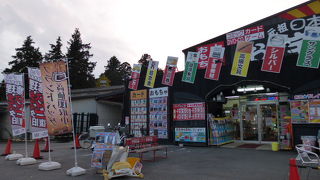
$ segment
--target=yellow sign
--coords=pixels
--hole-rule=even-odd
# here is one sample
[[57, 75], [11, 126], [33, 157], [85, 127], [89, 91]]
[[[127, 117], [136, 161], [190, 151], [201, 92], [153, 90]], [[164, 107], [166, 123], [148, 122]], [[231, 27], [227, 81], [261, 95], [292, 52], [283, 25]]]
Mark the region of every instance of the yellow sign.
[[237, 44], [233, 62], [231, 73], [231, 75], [246, 77], [249, 67], [251, 57], [251, 53], [253, 45], [253, 43], [251, 42], [239, 41]]
[[110, 87], [111, 85], [110, 84], [111, 82], [108, 77], [107, 78], [104, 74], [102, 75], [101, 75], [99, 79], [97, 81], [97, 85], [95, 86], [100, 87]]
[[149, 61], [148, 68], [145, 80], [144, 86], [146, 87], [153, 88], [154, 86], [155, 81], [158, 67], [159, 62], [157, 61]]
[[147, 91], [146, 89], [144, 90], [131, 91], [130, 98], [132, 100], [147, 99]]

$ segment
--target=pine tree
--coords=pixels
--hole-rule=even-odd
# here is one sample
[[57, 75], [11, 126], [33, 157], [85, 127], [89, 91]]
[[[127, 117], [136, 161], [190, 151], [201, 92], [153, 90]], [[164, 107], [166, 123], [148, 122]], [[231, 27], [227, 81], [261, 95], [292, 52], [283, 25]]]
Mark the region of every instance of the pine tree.
[[8, 64], [12, 67], [11, 68], [7, 68], [3, 71], [7, 73], [14, 72], [22, 72], [27, 73], [27, 67], [39, 67], [39, 63], [41, 63], [43, 58], [41, 53], [39, 50], [39, 48], [35, 48], [33, 45], [34, 43], [31, 37], [32, 36], [28, 36], [24, 42], [21, 48], [16, 48], [16, 54], [11, 57], [15, 60], [9, 62]]
[[132, 71], [131, 65], [127, 62], [125, 62], [121, 64], [120, 67], [120, 71], [122, 79], [128, 79], [128, 78], [131, 74], [131, 69]]
[[62, 45], [60, 36], [59, 36], [56, 41], [56, 44], [50, 44], [51, 50], [49, 50], [49, 52], [45, 54], [45, 61], [49, 62], [50, 61], [57, 61], [65, 58], [65, 56], [62, 52], [61, 49]]
[[[27, 67], [39, 67], [39, 65], [42, 61], [43, 58], [41, 53], [39, 50], [39, 48], [35, 48], [33, 45], [34, 43], [31, 37], [32, 36], [28, 36], [24, 42], [21, 48], [16, 48], [16, 54], [11, 57], [15, 60], [9, 62], [8, 64], [12, 66], [11, 67], [4, 70], [5, 73], [12, 73], [16, 72], [19, 73], [23, 73], [25, 74], [24, 79], [25, 77], [25, 94], [27, 99], [29, 96], [29, 83], [27, 73]], [[4, 86], [0, 88], [0, 92], [1, 94], [5, 94], [5, 90]], [[3, 95], [2, 98], [4, 98]]]
[[139, 61], [138, 59], [138, 63], [142, 64], [142, 71], [146, 71], [146, 68], [147, 70], [149, 60], [152, 60], [151, 56], [148, 54], [143, 54], [141, 58], [140, 59]]
[[72, 35], [72, 37], [68, 43], [69, 47], [67, 49], [67, 53], [66, 55], [68, 60], [69, 66], [69, 71], [72, 89], [76, 89], [87, 88], [95, 87], [95, 79], [93, 74], [92, 73], [95, 67], [96, 63], [94, 62], [90, 62], [89, 60], [93, 55], [88, 51], [92, 48], [91, 47], [90, 43], [86, 44], [83, 44], [79, 30], [80, 29], [75, 29], [75, 31]]
[[114, 56], [112, 56], [107, 62], [107, 66], [105, 66], [106, 69], [104, 73], [110, 80], [112, 86], [117, 85], [122, 85], [124, 81], [124, 78], [127, 78], [131, 73], [131, 68], [130, 64], [126, 62], [122, 63]]

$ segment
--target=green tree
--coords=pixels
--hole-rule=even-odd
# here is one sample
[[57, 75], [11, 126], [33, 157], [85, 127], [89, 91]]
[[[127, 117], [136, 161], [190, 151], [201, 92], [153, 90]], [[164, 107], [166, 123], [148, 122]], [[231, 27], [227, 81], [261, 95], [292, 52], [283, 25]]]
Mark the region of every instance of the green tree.
[[139, 60], [138, 61], [139, 64], [142, 64], [142, 69], [141, 67], [142, 70], [140, 71], [146, 72], [148, 65], [149, 60], [152, 60], [151, 56], [148, 54], [143, 54]]
[[45, 54], [45, 61], [49, 62], [50, 61], [57, 61], [62, 59], [66, 57], [65, 56], [62, 52], [61, 49], [63, 45], [62, 44], [60, 36], [59, 36], [56, 41], [56, 44], [50, 44], [51, 50], [49, 50], [49, 52]]
[[[16, 48], [16, 54], [11, 57], [15, 60], [8, 62], [8, 64], [12, 67], [4, 69], [4, 73], [11, 73], [15, 72], [27, 74], [27, 67], [39, 67], [39, 65], [42, 61], [43, 58], [41, 53], [38, 48], [33, 47], [34, 42], [31, 37], [32, 36], [28, 36], [24, 42], [21, 48]], [[29, 85], [28, 76], [26, 75], [24, 76], [25, 80], [25, 90], [26, 98], [30, 97], [29, 96]], [[3, 85], [0, 89], [0, 94], [5, 94], [5, 88]], [[1, 97], [4, 98], [4, 96]]]
[[132, 67], [131, 66], [128, 62], [125, 62], [120, 65], [120, 70], [119, 68], [121, 75], [122, 79], [125, 80], [123, 79], [128, 79], [128, 78], [131, 74]]
[[111, 82], [111, 84], [112, 86], [117, 85], [122, 85], [124, 81], [124, 78], [127, 78], [131, 73], [131, 68], [130, 64], [126, 62], [122, 63], [114, 56], [112, 56], [107, 62], [107, 66], [105, 66], [105, 73], [104, 71], [105, 76], [107, 76]]
[[27, 68], [25, 67], [39, 67], [39, 63], [41, 63], [43, 58], [41, 53], [39, 50], [39, 48], [36, 48], [33, 46], [34, 42], [31, 37], [32, 36], [28, 36], [24, 42], [21, 48], [16, 48], [16, 54], [11, 57], [15, 60], [13, 60], [8, 63], [11, 67], [4, 70], [5, 73], [16, 72], [22, 72], [27, 73]]
[[70, 79], [72, 89], [76, 89], [87, 88], [95, 87], [95, 79], [93, 74], [92, 73], [95, 67], [96, 63], [94, 62], [90, 62], [89, 60], [93, 55], [88, 51], [92, 48], [91, 47], [90, 43], [86, 44], [82, 43], [81, 35], [78, 28], [74, 30], [76, 31], [72, 34], [72, 38], [68, 42], [69, 47], [67, 48], [67, 52], [66, 56], [68, 60], [69, 68]]

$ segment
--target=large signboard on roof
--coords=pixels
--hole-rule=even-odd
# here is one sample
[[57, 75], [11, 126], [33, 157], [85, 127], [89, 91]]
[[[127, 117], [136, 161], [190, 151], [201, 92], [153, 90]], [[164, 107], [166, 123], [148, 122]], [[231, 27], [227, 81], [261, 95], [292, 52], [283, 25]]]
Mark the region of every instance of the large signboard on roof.
[[265, 38], [264, 31], [264, 27], [263, 25], [259, 25], [259, 26], [247, 28], [242, 30], [236, 31], [229, 33], [226, 34], [226, 37], [227, 45], [233, 45], [237, 44], [238, 41], [251, 41], [259, 39], [261, 39]]

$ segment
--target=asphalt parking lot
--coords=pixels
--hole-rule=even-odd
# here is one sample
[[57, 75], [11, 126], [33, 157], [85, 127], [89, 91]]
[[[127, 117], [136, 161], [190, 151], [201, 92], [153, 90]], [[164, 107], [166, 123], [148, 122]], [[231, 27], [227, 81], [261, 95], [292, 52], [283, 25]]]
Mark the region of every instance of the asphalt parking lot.
[[[233, 148], [201, 147], [186, 147], [180, 148], [176, 146], [170, 146], [168, 150], [168, 159], [162, 159], [155, 162], [143, 162], [143, 172], [146, 180], [190, 180], [234, 180], [283, 180], [288, 179], [289, 165], [288, 167], [289, 159], [296, 156], [296, 152], [281, 151], [277, 152], [261, 150]], [[81, 180], [88, 179], [104, 179], [101, 175], [96, 173], [96, 169], [90, 167], [91, 151], [83, 149], [78, 149], [78, 160], [79, 166], [87, 170], [87, 174], [76, 177], [70, 177], [66, 175], [66, 170], [74, 166], [74, 157], [72, 148], [72, 143], [52, 143], [53, 152], [52, 153], [52, 159], [62, 164], [62, 168], [57, 170], [49, 171], [41, 171], [37, 169], [39, 165], [20, 166], [16, 165], [14, 161], [6, 161], [4, 157], [0, 157], [0, 179], [9, 180], [41, 180], [45, 179], [48, 180], [77, 179]], [[320, 170], [310, 170], [309, 176], [309, 180], [320, 179]], [[19, 153], [24, 153], [24, 143], [13, 143], [13, 149]], [[47, 161], [48, 153], [40, 152], [44, 159], [38, 161], [39, 163]], [[307, 170], [302, 168], [302, 179], [305, 179]], [[0, 143], [0, 151], [3, 152], [5, 147], [5, 143]], [[29, 151], [32, 155], [33, 147], [33, 143], [29, 143]], [[137, 179], [135, 178], [117, 178], [120, 179]], [[44, 146], [42, 142], [41, 150]]]

